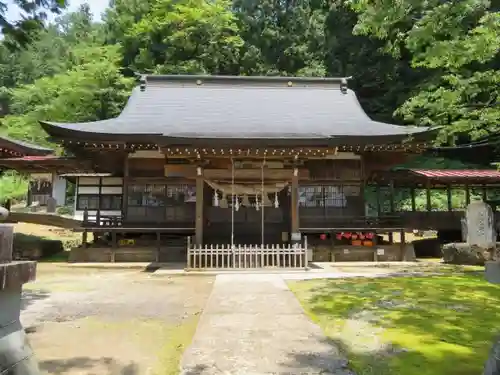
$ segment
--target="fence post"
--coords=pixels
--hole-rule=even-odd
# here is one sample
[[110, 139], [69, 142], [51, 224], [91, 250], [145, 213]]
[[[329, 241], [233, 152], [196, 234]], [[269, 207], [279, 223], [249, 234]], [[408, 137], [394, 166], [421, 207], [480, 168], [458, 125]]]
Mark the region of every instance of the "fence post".
[[191, 267], [191, 253], [190, 248], [191, 242], [191, 238], [189, 235], [187, 238], [187, 253], [186, 251], [187, 259], [187, 269], [189, 270]]
[[303, 248], [304, 252], [304, 266], [307, 271], [308, 268], [308, 255], [309, 251], [307, 241], [307, 236], [304, 236], [304, 244]]

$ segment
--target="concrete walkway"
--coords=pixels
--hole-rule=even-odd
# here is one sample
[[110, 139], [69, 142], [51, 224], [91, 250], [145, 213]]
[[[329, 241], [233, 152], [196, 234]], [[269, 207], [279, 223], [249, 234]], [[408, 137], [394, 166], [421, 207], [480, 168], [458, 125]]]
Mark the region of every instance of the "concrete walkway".
[[181, 366], [182, 375], [202, 375], [225, 374], [229, 375], [286, 374], [320, 374], [349, 375], [354, 374], [346, 369], [347, 362], [341, 356], [336, 346], [325, 337], [319, 327], [311, 322], [281, 276], [276, 274], [226, 274], [217, 276], [213, 290], [202, 315], [192, 344], [184, 354]]

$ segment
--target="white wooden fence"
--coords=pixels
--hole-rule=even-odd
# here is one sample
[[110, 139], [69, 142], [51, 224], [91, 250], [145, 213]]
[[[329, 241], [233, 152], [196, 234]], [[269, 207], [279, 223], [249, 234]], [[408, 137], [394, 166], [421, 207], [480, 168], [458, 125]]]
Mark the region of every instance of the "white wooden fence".
[[204, 246], [188, 245], [187, 254], [187, 269], [195, 270], [226, 269], [250, 269], [273, 268], [307, 268], [308, 262], [308, 256], [307, 245], [232, 245], [208, 245]]

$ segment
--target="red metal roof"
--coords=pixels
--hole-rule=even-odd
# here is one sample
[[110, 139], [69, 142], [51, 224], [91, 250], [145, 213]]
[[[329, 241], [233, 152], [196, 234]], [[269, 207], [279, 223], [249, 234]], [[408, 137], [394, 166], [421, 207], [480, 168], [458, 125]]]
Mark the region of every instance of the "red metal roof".
[[466, 170], [468, 169], [460, 170], [436, 170], [414, 169], [409, 169], [412, 173], [429, 178], [442, 179], [454, 179], [458, 178], [463, 179], [482, 179], [480, 178], [489, 179], [500, 179], [500, 171], [496, 170]]

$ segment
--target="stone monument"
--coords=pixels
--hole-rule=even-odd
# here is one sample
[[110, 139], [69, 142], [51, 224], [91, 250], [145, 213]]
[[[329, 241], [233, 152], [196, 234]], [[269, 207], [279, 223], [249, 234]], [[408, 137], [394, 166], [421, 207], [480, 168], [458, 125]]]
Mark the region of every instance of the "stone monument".
[[51, 197], [50, 196], [47, 200], [47, 212], [50, 213], [55, 213], [56, 211], [57, 206], [57, 202], [55, 198]]
[[496, 243], [496, 233], [494, 219], [494, 214], [491, 206], [484, 202], [480, 201], [474, 201], [467, 206], [466, 213], [466, 242], [471, 246], [477, 246], [480, 248], [487, 249], [494, 248]]
[[[22, 285], [27, 282], [35, 279], [36, 273], [36, 262], [30, 261], [12, 261], [13, 239], [13, 226], [5, 224], [0, 224], [0, 374], [25, 375], [39, 375], [40, 373], [31, 348], [27, 339], [26, 334], [20, 322]], [[4, 221], [8, 214], [4, 208], [0, 208], [0, 216]]]

